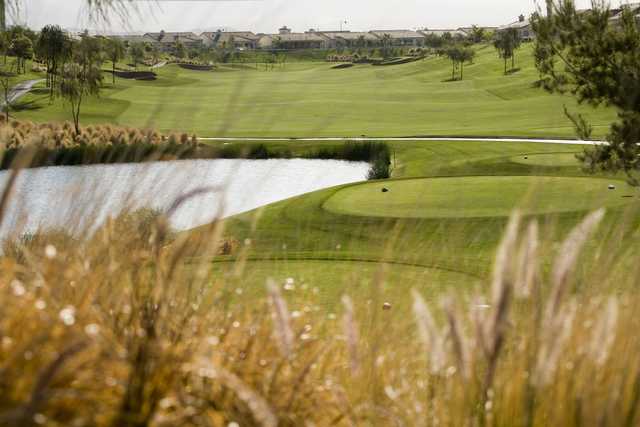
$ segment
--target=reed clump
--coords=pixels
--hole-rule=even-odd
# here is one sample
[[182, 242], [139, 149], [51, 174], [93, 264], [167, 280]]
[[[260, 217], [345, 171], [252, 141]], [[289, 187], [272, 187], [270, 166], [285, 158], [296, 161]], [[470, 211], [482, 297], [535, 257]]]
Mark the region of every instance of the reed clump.
[[208, 157], [208, 152], [202, 152], [202, 146], [195, 135], [173, 133], [165, 135], [151, 129], [142, 129], [116, 126], [109, 124], [84, 126], [80, 128], [80, 133], [76, 133], [73, 124], [69, 122], [57, 123], [35, 123], [15, 120], [0, 123], [0, 150], [3, 154], [1, 168], [8, 169], [21, 151], [30, 150], [35, 153], [30, 166], [70, 165], [102, 163], [132, 162], [168, 158], [189, 158]]
[[[587, 216], [559, 245], [551, 266], [541, 265], [538, 225], [515, 214], [509, 223], [486, 287], [462, 296], [444, 295], [441, 301], [426, 300], [418, 290], [422, 283], [398, 283], [411, 295], [413, 315], [392, 316], [395, 309], [379, 301], [375, 290], [384, 275], [373, 277], [370, 299], [350, 299], [348, 286], [336, 315], [321, 305], [316, 294], [302, 290], [284, 291], [279, 282], [267, 281], [261, 297], [233, 297], [232, 286], [241, 285], [245, 248], [239, 249], [237, 274], [234, 278], [218, 277], [205, 253], [215, 254], [224, 234], [223, 223], [217, 221], [197, 236], [170, 234], [166, 214], [114, 218], [83, 238], [58, 238], [55, 232], [17, 243], [21, 256], [5, 250], [0, 271], [0, 425], [147, 426], [225, 426], [234, 425], [295, 426], [353, 425], [508, 426], [636, 426], [640, 396], [640, 340], [635, 306], [640, 302], [635, 292], [613, 291], [596, 283], [581, 283], [586, 291], [577, 291], [576, 281], [590, 280], [575, 273], [581, 265], [600, 262], [597, 253], [583, 251], [605, 213], [598, 211]], [[630, 284], [638, 276], [629, 271]]]

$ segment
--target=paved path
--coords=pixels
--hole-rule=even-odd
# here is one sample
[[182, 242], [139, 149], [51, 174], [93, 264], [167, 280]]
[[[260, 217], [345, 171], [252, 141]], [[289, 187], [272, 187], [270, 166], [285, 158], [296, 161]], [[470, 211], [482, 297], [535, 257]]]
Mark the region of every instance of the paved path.
[[294, 138], [256, 137], [199, 137], [198, 139], [206, 141], [273, 141], [371, 141], [451, 141], [474, 142], [504, 142], [527, 143], [564, 144], [565, 145], [603, 145], [608, 143], [604, 141], [591, 141], [563, 139], [525, 138], [474, 137], [395, 137], [307, 137]]
[[150, 68], [153, 69], [164, 67], [166, 64], [167, 66], [167, 61], [163, 61], [161, 62], [160, 62], [151, 66]]
[[[30, 80], [22, 82], [18, 84], [12, 88], [9, 94], [9, 104], [14, 102], [28, 93], [29, 93], [34, 86], [39, 83], [45, 81], [44, 79], [38, 79], [36, 80]], [[6, 103], [2, 100], [1, 104], [3, 107]]]

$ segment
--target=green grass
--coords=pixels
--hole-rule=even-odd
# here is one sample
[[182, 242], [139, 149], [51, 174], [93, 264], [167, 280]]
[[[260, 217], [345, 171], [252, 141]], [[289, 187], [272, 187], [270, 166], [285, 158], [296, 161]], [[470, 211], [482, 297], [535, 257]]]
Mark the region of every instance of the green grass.
[[[338, 191], [324, 203], [323, 208], [331, 212], [350, 215], [404, 218], [445, 218], [508, 217], [515, 208], [520, 208], [526, 215], [538, 215], [559, 212], [583, 211], [603, 207], [613, 207], [626, 204], [630, 199], [622, 197], [628, 194], [635, 194], [634, 189], [628, 187], [625, 182], [616, 182], [621, 188], [615, 191], [608, 190], [608, 185], [612, 180], [598, 179], [558, 177], [473, 177], [466, 177], [400, 180], [391, 182], [371, 183], [351, 186]], [[572, 194], [580, 194], [580, 198], [566, 197]]]
[[512, 158], [511, 160], [517, 163], [542, 166], [566, 166], [578, 168], [575, 155], [571, 153], [561, 154], [556, 153], [554, 154], [535, 154], [527, 156], [517, 156]]
[[339, 260], [330, 261], [322, 260], [297, 260], [257, 260], [248, 263], [241, 280], [235, 281], [233, 276], [234, 264], [230, 262], [215, 263], [213, 269], [215, 275], [224, 280], [234, 298], [246, 301], [247, 297], [262, 296], [263, 286], [269, 278], [282, 286], [296, 310], [302, 311], [303, 307], [295, 304], [302, 305], [310, 300], [309, 296], [325, 308], [331, 309], [339, 304], [341, 296], [348, 290], [351, 295], [357, 298], [366, 298], [371, 295], [371, 289], [376, 273], [385, 272], [380, 291], [385, 300], [395, 303], [402, 303], [400, 296], [408, 291], [408, 283], [423, 284], [419, 288], [426, 297], [435, 297], [442, 294], [443, 290], [453, 288], [461, 283], [475, 284], [479, 279], [461, 272], [403, 264], [386, 265], [375, 262]]
[[[101, 96], [86, 103], [81, 119], [85, 124], [106, 122], [143, 127], [155, 127], [162, 131], [188, 131], [203, 136], [356, 136], [459, 135], [573, 136], [573, 127], [563, 114], [563, 106], [584, 113], [594, 126], [596, 135], [603, 136], [615, 114], [613, 110], [578, 107], [570, 97], [552, 96], [532, 86], [539, 77], [533, 64], [531, 46], [527, 45], [518, 52], [517, 64], [522, 70], [507, 76], [502, 75], [502, 63], [492, 46], [479, 46], [476, 61], [465, 68], [465, 81], [449, 82], [450, 64], [447, 59], [434, 57], [414, 63], [384, 67], [361, 65], [341, 70], [330, 69], [334, 64], [318, 62], [297, 62], [269, 71], [246, 64], [234, 67], [222, 66], [213, 72], [188, 71], [173, 65], [158, 70], [159, 80], [147, 82], [120, 80], [113, 86], [108, 82]], [[19, 113], [18, 118], [40, 121], [69, 120], [68, 108], [59, 100], [50, 105], [47, 98], [34, 94], [27, 98], [35, 107]]]
[[[522, 205], [529, 218], [537, 218], [541, 226], [543, 259], [550, 259], [557, 249], [552, 242], [561, 238], [591, 210], [607, 206], [608, 215], [599, 235], [590, 246], [591, 250], [607, 245], [606, 256], [624, 256], [637, 239], [639, 198], [626, 196], [637, 194], [637, 190], [628, 188], [622, 176], [590, 176], [582, 173], [574, 156], [584, 147], [529, 143], [439, 141], [435, 142], [402, 141], [389, 143], [396, 155], [394, 180], [341, 186], [290, 199], [226, 220], [226, 233], [241, 242], [250, 238], [246, 271], [240, 280], [246, 293], [263, 291], [266, 278], [270, 277], [280, 282], [289, 277], [312, 284], [320, 289], [320, 302], [332, 305], [345, 289], [354, 290], [354, 295], [366, 297], [366, 283], [375, 283], [382, 264], [386, 273], [383, 288], [385, 298], [398, 304], [406, 304], [409, 298], [407, 283], [441, 294], [443, 290], [469, 291], [489, 275], [495, 250], [502, 236], [511, 208]], [[294, 147], [309, 149], [318, 142], [273, 142], [274, 147]], [[216, 264], [214, 271], [224, 276], [232, 264]], [[354, 282], [348, 271], [361, 271], [360, 285]], [[546, 160], [527, 163], [520, 160], [525, 157]], [[611, 230], [624, 230], [615, 237], [610, 236]], [[616, 191], [608, 190], [608, 183], [616, 183]], [[584, 267], [578, 274], [588, 274], [588, 265]], [[382, 186], [392, 190], [388, 193], [381, 193]]]

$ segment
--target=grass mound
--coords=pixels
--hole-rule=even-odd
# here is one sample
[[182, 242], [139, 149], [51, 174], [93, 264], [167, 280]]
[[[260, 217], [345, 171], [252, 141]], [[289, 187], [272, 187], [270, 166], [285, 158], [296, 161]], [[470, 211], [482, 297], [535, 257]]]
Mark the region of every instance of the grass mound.
[[[587, 178], [553, 177], [511, 177], [465, 177], [403, 180], [381, 183], [373, 183], [350, 186], [339, 191], [325, 202], [324, 208], [331, 212], [352, 215], [404, 218], [445, 218], [508, 217], [515, 207], [521, 207], [524, 213], [537, 215], [564, 212], [582, 211], [601, 207], [622, 205], [629, 202], [625, 195], [636, 193], [622, 181], [617, 182], [619, 190], [613, 191], [607, 189], [612, 180]], [[569, 193], [579, 194], [579, 197], [567, 197]], [[383, 193], [383, 188], [389, 191]]]

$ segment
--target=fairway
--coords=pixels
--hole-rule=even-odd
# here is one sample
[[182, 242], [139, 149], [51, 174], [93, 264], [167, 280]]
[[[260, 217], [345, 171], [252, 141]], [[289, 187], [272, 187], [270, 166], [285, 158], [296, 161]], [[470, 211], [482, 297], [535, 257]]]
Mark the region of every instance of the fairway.
[[[539, 77], [534, 65], [532, 46], [527, 44], [517, 51], [516, 65], [521, 70], [506, 77], [503, 73], [503, 64], [492, 45], [475, 45], [477, 55], [473, 64], [466, 65], [464, 81], [449, 82], [451, 65], [448, 59], [433, 55], [424, 60], [407, 64], [379, 67], [363, 64], [346, 69], [331, 69], [334, 64], [322, 62], [293, 62], [266, 72], [262, 64], [220, 65], [208, 72], [187, 70], [175, 65], [160, 68], [156, 81], [137, 81], [118, 79], [114, 87], [108, 78], [99, 98], [87, 99], [82, 108], [81, 123], [106, 123], [156, 128], [161, 131], [186, 131], [204, 137], [331, 136], [352, 137], [364, 135], [382, 137], [420, 135], [517, 136], [574, 136], [573, 126], [564, 114], [564, 108], [584, 114], [594, 127], [594, 136], [603, 136], [616, 115], [613, 109], [578, 107], [571, 97], [555, 96], [533, 86]], [[60, 98], [51, 102], [45, 90], [26, 96], [17, 109], [16, 118], [36, 121], [71, 120], [69, 108]]]
[[579, 162], [576, 158], [576, 155], [571, 153], [553, 153], [551, 154], [531, 154], [523, 156], [518, 156], [511, 158], [512, 162], [523, 164], [549, 167], [550, 166], [568, 166], [573, 167], [577, 170], [579, 167]]
[[[294, 305], [299, 302], [308, 301], [311, 296], [316, 303], [324, 308], [333, 308], [339, 305], [340, 298], [347, 289], [352, 296], [365, 298], [370, 295], [372, 286], [381, 285], [380, 291], [385, 300], [396, 304], [409, 302], [406, 298], [409, 294], [405, 283], [422, 284], [419, 288], [426, 297], [435, 297], [445, 290], [457, 287], [462, 290], [478, 284], [479, 278], [459, 272], [417, 265], [387, 264], [375, 262], [336, 260], [274, 260], [263, 261], [257, 260], [248, 263], [236, 288], [232, 290], [236, 298], [245, 302], [251, 298], [263, 296], [266, 282], [270, 279], [281, 285]], [[234, 263], [214, 263], [214, 275], [227, 282], [233, 282]], [[375, 281], [382, 273], [380, 284]]]
[[[607, 188], [612, 181], [601, 179], [555, 177], [466, 177], [404, 180], [382, 183], [371, 183], [347, 187], [336, 193], [324, 203], [324, 208], [335, 213], [354, 215], [405, 218], [451, 218], [502, 217], [509, 216], [515, 207], [520, 207], [524, 213], [538, 215], [559, 212], [580, 211], [624, 204], [629, 200], [623, 196], [636, 193], [623, 182], [617, 181], [618, 189], [612, 191]], [[580, 197], [567, 197], [572, 193], [580, 194]]]

